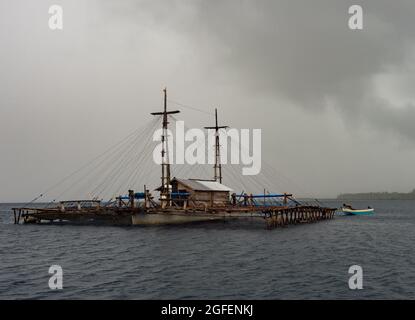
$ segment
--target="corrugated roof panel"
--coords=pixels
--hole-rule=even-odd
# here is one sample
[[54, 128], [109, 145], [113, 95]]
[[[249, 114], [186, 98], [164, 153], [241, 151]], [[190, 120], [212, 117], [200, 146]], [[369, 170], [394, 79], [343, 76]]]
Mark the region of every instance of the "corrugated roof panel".
[[191, 189], [196, 190], [205, 190], [206, 188], [202, 185], [198, 183], [198, 181], [190, 179], [177, 179], [177, 180], [190, 187]]
[[233, 191], [232, 189], [218, 182], [214, 181], [199, 180], [193, 179], [181, 179], [175, 178], [179, 181], [188, 186], [194, 190], [203, 191]]
[[232, 189], [216, 181], [207, 181], [199, 180], [197, 181], [200, 185], [201, 184], [211, 190], [220, 191], [233, 191]]

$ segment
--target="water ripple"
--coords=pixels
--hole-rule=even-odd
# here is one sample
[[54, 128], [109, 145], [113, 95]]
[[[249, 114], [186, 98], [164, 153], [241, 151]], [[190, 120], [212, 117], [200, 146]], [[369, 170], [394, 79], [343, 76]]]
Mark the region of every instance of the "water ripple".
[[[369, 204], [377, 209], [374, 216], [351, 217], [338, 217], [334, 220], [315, 224], [297, 226], [270, 231], [264, 229], [262, 224], [251, 226], [245, 222], [239, 222], [189, 226], [143, 228], [131, 227], [64, 226], [13, 225], [9, 210], [10, 206], [0, 204], [0, 298], [17, 299], [213, 299], [390, 299], [415, 298], [415, 234], [413, 230], [415, 222], [414, 201], [381, 201]], [[62, 265], [64, 272], [64, 289], [51, 291], [48, 287], [48, 267], [53, 264]], [[362, 265], [364, 272], [364, 289], [356, 291], [348, 289], [348, 268], [354, 264]], [[328, 202], [334, 206], [340, 206], [338, 202]], [[366, 202], [355, 206], [368, 206]]]

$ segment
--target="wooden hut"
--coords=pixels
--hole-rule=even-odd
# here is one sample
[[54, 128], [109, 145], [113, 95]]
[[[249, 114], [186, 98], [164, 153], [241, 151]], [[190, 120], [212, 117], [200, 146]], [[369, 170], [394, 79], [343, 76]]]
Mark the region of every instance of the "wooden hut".
[[[171, 187], [171, 200], [178, 205], [189, 207], [203, 205], [209, 207], [229, 205], [230, 203], [230, 194], [232, 189], [214, 180], [190, 179], [173, 178], [170, 183]], [[160, 186], [157, 190], [161, 190]]]

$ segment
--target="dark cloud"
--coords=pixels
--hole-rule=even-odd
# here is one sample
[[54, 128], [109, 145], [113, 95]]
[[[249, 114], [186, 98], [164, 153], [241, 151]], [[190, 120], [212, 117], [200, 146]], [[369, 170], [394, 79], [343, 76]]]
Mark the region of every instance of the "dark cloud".
[[379, 73], [385, 73], [391, 67], [404, 68], [409, 59], [415, 59], [412, 55], [415, 33], [411, 25], [415, 14], [415, 4], [410, 1], [400, 1], [392, 7], [390, 1], [360, 1], [364, 11], [364, 30], [353, 31], [348, 28], [348, 8], [356, 1], [304, 0], [260, 1], [238, 0], [224, 1], [172, 1], [167, 4], [163, 2], [130, 2], [130, 6], [122, 4], [123, 18], [144, 8], [152, 18], [153, 23], [187, 36], [188, 40], [208, 63], [207, 71], [245, 88], [252, 95], [267, 95], [287, 99], [311, 112], [324, 110], [329, 104], [339, 109], [347, 121], [359, 121], [382, 129], [386, 128], [400, 133], [407, 138], [415, 139], [415, 132], [404, 124], [414, 120], [411, 105], [398, 110], [392, 101], [381, 101], [372, 84]]

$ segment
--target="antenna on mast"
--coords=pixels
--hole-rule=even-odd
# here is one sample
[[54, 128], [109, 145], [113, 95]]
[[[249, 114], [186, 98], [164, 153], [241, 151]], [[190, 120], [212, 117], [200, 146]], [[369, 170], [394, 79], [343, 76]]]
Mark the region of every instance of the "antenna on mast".
[[205, 127], [205, 129], [214, 129], [215, 131], [215, 154], [214, 175], [214, 179], [215, 181], [219, 181], [219, 183], [222, 183], [222, 168], [220, 156], [220, 146], [219, 129], [228, 128], [228, 126], [218, 126], [218, 123], [217, 108], [215, 108], [215, 126], [213, 127]]
[[162, 159], [162, 174], [161, 179], [162, 185], [160, 190], [162, 202], [162, 206], [165, 207], [169, 203], [170, 199], [170, 188], [171, 174], [169, 158], [168, 143], [168, 114], [176, 114], [181, 112], [177, 110], [173, 111], [167, 111], [167, 88], [163, 88], [164, 96], [164, 110], [161, 112], [154, 112], [150, 115], [163, 115], [162, 128], [162, 137], [161, 135], [162, 147], [161, 153]]

